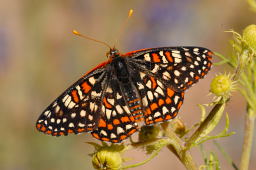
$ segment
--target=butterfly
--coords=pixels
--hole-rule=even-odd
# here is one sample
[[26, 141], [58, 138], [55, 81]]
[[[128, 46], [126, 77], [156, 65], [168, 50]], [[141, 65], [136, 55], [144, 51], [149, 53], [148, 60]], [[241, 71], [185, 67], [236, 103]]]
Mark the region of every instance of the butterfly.
[[210, 69], [212, 64], [211, 60], [213, 53], [208, 49], [200, 47], [194, 47], [184, 46], [182, 47], [167, 47], [143, 49], [122, 54], [116, 48], [111, 48], [108, 54], [108, 60], [100, 64], [84, 75], [48, 106], [39, 117], [36, 123], [36, 128], [40, 131], [53, 136], [58, 136], [67, 135], [73, 133], [91, 132], [92, 136], [102, 141], [108, 141], [113, 143], [117, 143], [122, 141], [140, 129], [140, 124], [149, 125], [170, 120], [176, 117], [184, 99], [184, 91], [206, 75]]

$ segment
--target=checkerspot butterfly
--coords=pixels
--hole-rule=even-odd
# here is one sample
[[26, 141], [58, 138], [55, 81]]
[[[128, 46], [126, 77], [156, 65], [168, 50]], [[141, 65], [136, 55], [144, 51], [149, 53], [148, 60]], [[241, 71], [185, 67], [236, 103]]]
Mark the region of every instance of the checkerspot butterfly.
[[145, 49], [129, 52], [125, 54], [120, 54], [118, 50], [114, 48], [110, 49], [107, 61], [99, 65], [87, 73], [70, 87], [46, 108], [40, 116], [36, 124], [37, 129], [42, 132], [56, 136], [67, 135], [70, 133], [75, 133], [90, 132], [96, 138], [103, 141], [107, 141], [115, 143], [120, 142], [128, 137], [140, 129], [138, 123], [142, 122], [147, 125], [151, 125], [159, 122], [163, 122], [174, 118], [177, 114], [183, 102], [184, 96], [184, 91], [206, 75], [212, 65], [211, 61], [213, 53], [208, 49], [200, 47], [185, 47], [173, 47], [153, 48]]

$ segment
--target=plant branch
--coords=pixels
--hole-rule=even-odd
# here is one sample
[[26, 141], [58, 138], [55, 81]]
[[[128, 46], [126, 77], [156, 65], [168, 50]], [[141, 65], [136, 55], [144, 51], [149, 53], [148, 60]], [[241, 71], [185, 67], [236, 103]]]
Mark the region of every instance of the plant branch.
[[243, 149], [240, 164], [240, 170], [248, 170], [249, 166], [250, 159], [250, 155], [252, 147], [252, 143], [254, 127], [255, 119], [255, 115], [254, 111], [250, 108], [248, 108], [248, 112], [245, 117], [245, 128], [244, 133], [245, 131], [244, 138]]
[[166, 136], [170, 139], [171, 143], [170, 141], [171, 144], [167, 145], [167, 148], [174, 153], [188, 170], [197, 170], [198, 168], [196, 164], [193, 160], [192, 157], [188, 151], [186, 151], [182, 140], [172, 131], [168, 128], [166, 128], [165, 131]]
[[213, 123], [214, 120], [217, 121], [219, 120], [215, 120], [215, 118], [218, 113], [222, 114], [223, 111], [225, 107], [225, 102], [221, 102], [221, 103], [216, 104], [211, 111], [204, 121], [202, 122], [198, 128], [188, 140], [186, 143], [186, 150], [189, 150], [199, 139], [205, 135], [205, 130], [208, 129], [208, 131], [212, 131], [210, 130], [215, 127], [210, 128], [212, 127], [209, 126], [213, 125], [214, 126], [215, 123]]

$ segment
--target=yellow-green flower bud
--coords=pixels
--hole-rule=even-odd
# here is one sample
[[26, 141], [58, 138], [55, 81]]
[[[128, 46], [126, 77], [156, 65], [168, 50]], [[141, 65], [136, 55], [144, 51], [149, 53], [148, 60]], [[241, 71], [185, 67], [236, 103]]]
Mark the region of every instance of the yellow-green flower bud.
[[243, 31], [243, 38], [248, 46], [252, 48], [255, 53], [256, 51], [256, 25], [252, 25], [254, 24], [247, 26]]
[[123, 160], [121, 156], [120, 152], [114, 151], [116, 150], [112, 151], [112, 150], [108, 148], [102, 149], [93, 154], [92, 159], [92, 163], [95, 169], [102, 170], [116, 170], [121, 169]]
[[231, 76], [230, 75], [222, 74], [221, 75], [217, 75], [212, 81], [210, 87], [210, 91], [217, 96], [224, 96], [229, 94], [233, 89], [233, 83], [231, 79]]

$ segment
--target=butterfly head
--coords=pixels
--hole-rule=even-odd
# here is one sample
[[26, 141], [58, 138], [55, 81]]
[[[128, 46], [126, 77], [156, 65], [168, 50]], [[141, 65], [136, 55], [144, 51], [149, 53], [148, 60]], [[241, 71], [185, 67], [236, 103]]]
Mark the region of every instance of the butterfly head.
[[108, 54], [106, 54], [109, 59], [112, 59], [117, 57], [120, 56], [119, 50], [118, 50], [114, 47], [115, 48], [110, 48], [110, 51], [106, 53]]

